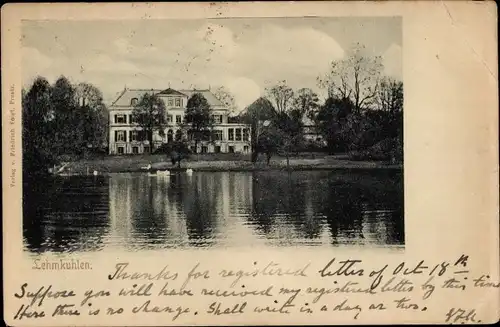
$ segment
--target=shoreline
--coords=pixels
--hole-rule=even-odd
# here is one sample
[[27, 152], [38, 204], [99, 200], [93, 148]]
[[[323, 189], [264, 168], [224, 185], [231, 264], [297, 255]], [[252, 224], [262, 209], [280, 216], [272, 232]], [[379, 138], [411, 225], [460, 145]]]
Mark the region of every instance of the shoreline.
[[182, 162], [180, 167], [174, 166], [169, 162], [164, 161], [164, 157], [159, 160], [135, 160], [127, 158], [119, 158], [113, 157], [101, 159], [83, 160], [65, 163], [65, 168], [53, 176], [76, 176], [103, 175], [123, 173], [147, 173], [156, 174], [157, 171], [184, 172], [189, 168], [194, 172], [244, 172], [267, 171], [378, 171], [403, 171], [403, 164], [392, 164], [384, 162], [368, 161], [355, 161], [343, 159], [331, 158], [303, 159], [305, 158], [291, 158], [289, 167], [286, 163], [286, 159], [281, 158], [277, 158], [271, 161], [270, 166], [261, 161], [253, 163], [248, 160], [210, 160], [188, 161]]

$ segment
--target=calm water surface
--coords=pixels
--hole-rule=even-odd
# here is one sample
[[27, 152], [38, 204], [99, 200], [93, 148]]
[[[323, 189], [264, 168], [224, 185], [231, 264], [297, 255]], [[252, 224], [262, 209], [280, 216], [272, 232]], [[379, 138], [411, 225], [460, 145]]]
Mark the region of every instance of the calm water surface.
[[24, 241], [26, 249], [33, 252], [55, 252], [96, 251], [110, 249], [133, 250], [169, 248], [212, 247], [349, 246], [382, 247], [404, 245], [403, 192], [402, 172], [387, 171], [351, 172], [306, 171], [302, 172], [196, 172], [191, 176], [182, 173], [168, 177], [152, 177], [145, 174], [117, 174], [106, 177], [62, 177], [43, 183], [43, 188], [33, 189], [25, 186], [24, 207]]

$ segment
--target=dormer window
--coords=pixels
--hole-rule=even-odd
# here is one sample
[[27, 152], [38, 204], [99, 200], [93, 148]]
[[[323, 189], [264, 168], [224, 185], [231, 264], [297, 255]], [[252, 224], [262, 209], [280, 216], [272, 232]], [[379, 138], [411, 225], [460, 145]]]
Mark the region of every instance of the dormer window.
[[172, 107], [174, 104], [173, 100], [174, 99], [170, 98], [168, 100], [168, 106]]
[[177, 107], [181, 107], [181, 99], [180, 98], [176, 98], [175, 101], [175, 106]]
[[136, 98], [132, 98], [131, 101], [131, 106], [136, 106], [138, 102], [138, 99]]

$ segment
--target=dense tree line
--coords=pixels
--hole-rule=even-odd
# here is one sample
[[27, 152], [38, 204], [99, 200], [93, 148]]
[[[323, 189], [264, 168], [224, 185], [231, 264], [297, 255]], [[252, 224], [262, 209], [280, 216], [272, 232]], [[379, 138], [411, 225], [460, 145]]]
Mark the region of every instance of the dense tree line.
[[[372, 57], [364, 55], [364, 47], [358, 44], [350, 50], [345, 58], [332, 61], [329, 70], [317, 80], [318, 86], [326, 91], [327, 97], [322, 103], [318, 95], [309, 88], [292, 89], [284, 80], [267, 89], [265, 96], [258, 99], [244, 110], [234, 122], [243, 122], [251, 125], [252, 162], [256, 162], [260, 153], [265, 154], [268, 163], [273, 155], [280, 154], [288, 158], [294, 153], [319, 148], [332, 154], [346, 153], [353, 159], [403, 161], [403, 83], [383, 75], [383, 65], [380, 57]], [[30, 174], [46, 172], [49, 167], [62, 161], [81, 157], [106, 147], [107, 143], [108, 114], [101, 92], [89, 83], [72, 84], [66, 77], [61, 77], [52, 85], [44, 78], [38, 77], [28, 90], [23, 90], [23, 155], [24, 171]], [[169, 151], [174, 153], [173, 161], [178, 162], [189, 155], [187, 144], [193, 141], [196, 149], [200, 141], [211, 141], [211, 132], [214, 124], [209, 103], [201, 93], [194, 93], [188, 101], [181, 131], [175, 135], [175, 141], [169, 145]], [[168, 123], [165, 103], [155, 94], [144, 94], [135, 106], [133, 112], [133, 119], [142, 129], [154, 153], [153, 135], [156, 131], [162, 136]], [[213, 94], [233, 112], [235, 109], [235, 99], [226, 88], [220, 86]], [[306, 128], [321, 135], [321, 143], [306, 137]]]
[[72, 84], [66, 77], [60, 77], [52, 86], [44, 77], [37, 77], [27, 91], [23, 89], [22, 102], [23, 170], [25, 177], [36, 176], [47, 173], [50, 167], [63, 161], [84, 156], [89, 153], [104, 152], [107, 145], [107, 134], [108, 116], [107, 109], [103, 102], [102, 92], [94, 86], [88, 83]]
[[305, 128], [312, 128], [314, 132], [319, 133], [324, 141], [323, 150], [332, 154], [339, 153], [347, 153], [351, 159], [403, 161], [403, 83], [382, 75], [383, 67], [380, 57], [363, 56], [364, 47], [357, 43], [344, 59], [332, 61], [329, 71], [324, 75], [318, 77], [318, 86], [327, 90], [328, 95], [324, 102], [320, 103], [318, 95], [308, 88], [303, 88], [295, 91], [283, 80], [267, 90], [266, 97], [259, 99], [246, 108], [240, 119], [252, 125], [252, 161], [256, 161], [259, 153], [265, 153], [268, 162], [275, 153], [285, 155], [287, 159], [292, 152], [298, 152], [310, 149], [318, 149], [318, 144], [304, 137]]

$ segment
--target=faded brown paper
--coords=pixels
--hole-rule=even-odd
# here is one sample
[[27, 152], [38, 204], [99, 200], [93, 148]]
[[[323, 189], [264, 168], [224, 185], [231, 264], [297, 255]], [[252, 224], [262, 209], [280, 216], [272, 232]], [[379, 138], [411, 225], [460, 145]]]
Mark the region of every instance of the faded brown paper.
[[[446, 261], [452, 266], [463, 255], [468, 255], [469, 280], [487, 274], [495, 284], [500, 281], [499, 265], [498, 172], [498, 85], [496, 13], [493, 2], [444, 1], [440, 2], [316, 2], [276, 3], [66, 4], [13, 4], [2, 7], [2, 52], [3, 174], [4, 302], [5, 322], [10, 325], [134, 325], [288, 324], [431, 323], [445, 323], [449, 309], [476, 310], [476, 322], [491, 323], [499, 320], [500, 296], [498, 287], [467, 287], [464, 291], [438, 290], [424, 301], [420, 289], [417, 294], [386, 292], [374, 296], [363, 294], [345, 294], [330, 296], [325, 303], [332, 305], [348, 299], [350, 304], [366, 308], [355, 320], [355, 310], [324, 314], [317, 308], [311, 313], [297, 312], [299, 307], [312, 306], [311, 297], [297, 300], [295, 311], [288, 314], [247, 312], [240, 314], [221, 316], [206, 313], [211, 303], [222, 300], [198, 295], [171, 297], [164, 303], [192, 310], [173, 321], [171, 314], [131, 314], [130, 309], [143, 303], [144, 299], [115, 296], [93, 299], [93, 307], [85, 306], [78, 317], [60, 316], [53, 318], [12, 320], [22, 301], [14, 297], [24, 283], [74, 291], [78, 296], [73, 302], [80, 304], [84, 291], [112, 290], [115, 294], [123, 287], [131, 287], [131, 281], [109, 281], [108, 275], [113, 274], [118, 263], [128, 262], [132, 271], [156, 273], [166, 266], [180, 275], [175, 287], [179, 286], [196, 264], [199, 272], [209, 271], [210, 279], [193, 279], [190, 283], [192, 290], [200, 292], [205, 287], [227, 289], [229, 279], [215, 277], [222, 269], [251, 270], [255, 266], [271, 262], [296, 270], [307, 266], [307, 277], [290, 277], [264, 276], [242, 279], [246, 290], [261, 289], [265, 286], [294, 289], [331, 287], [334, 280], [317, 273], [332, 260], [360, 260], [367, 272], [388, 265], [393, 269], [403, 262], [414, 268], [422, 259], [430, 266]], [[403, 26], [404, 131], [405, 249], [286, 248], [264, 249], [257, 247], [219, 249], [151, 251], [140, 253], [117, 251], [71, 254], [29, 255], [23, 251], [21, 179], [21, 70], [21, 20], [114, 20], [246, 17], [298, 17], [302, 16], [402, 16]], [[91, 270], [57, 271], [32, 269], [37, 258], [43, 260], [73, 259], [91, 263]], [[404, 296], [412, 297], [412, 302], [418, 303], [419, 310], [395, 308], [394, 300]], [[420, 288], [427, 278], [422, 275], [408, 275], [407, 279]], [[129, 310], [122, 314], [109, 315], [104, 312], [108, 306]], [[52, 314], [56, 300], [45, 299], [46, 315]], [[369, 305], [387, 302], [385, 311], [368, 310]], [[223, 302], [229, 308], [245, 300], [232, 298]], [[98, 307], [104, 308], [99, 316], [89, 316], [88, 311]], [[364, 283], [369, 279], [366, 273], [358, 282]], [[156, 293], [163, 285], [163, 281], [155, 286]], [[254, 298], [252, 303], [262, 301]]]

